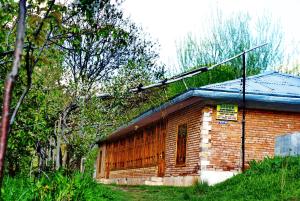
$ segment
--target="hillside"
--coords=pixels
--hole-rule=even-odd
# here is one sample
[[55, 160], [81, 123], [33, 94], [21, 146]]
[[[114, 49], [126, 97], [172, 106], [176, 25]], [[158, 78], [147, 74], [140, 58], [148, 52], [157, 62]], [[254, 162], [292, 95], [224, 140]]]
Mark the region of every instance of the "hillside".
[[183, 187], [152, 187], [146, 186], [124, 187], [112, 187], [115, 189], [119, 189], [125, 191], [129, 199], [136, 200], [141, 200], [152, 201], [157, 200], [164, 201], [187, 200], [201, 200], [205, 201], [212, 200], [216, 201], [217, 200], [223, 201], [228, 200], [300, 200], [300, 157], [291, 157], [281, 158], [277, 157], [275, 158], [268, 158], [261, 162], [252, 162], [250, 168], [244, 174], [240, 174], [220, 184], [210, 187], [205, 184], [195, 184], [194, 186], [185, 188]]

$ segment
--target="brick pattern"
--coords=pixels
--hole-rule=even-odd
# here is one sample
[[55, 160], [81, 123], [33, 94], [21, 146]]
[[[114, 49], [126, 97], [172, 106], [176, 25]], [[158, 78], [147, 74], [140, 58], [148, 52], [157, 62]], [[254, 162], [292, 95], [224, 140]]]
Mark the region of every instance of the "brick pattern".
[[[171, 114], [167, 117], [168, 121], [167, 125], [166, 148], [166, 165], [165, 176], [177, 176], [194, 175], [198, 175], [200, 170], [199, 163], [200, 132], [201, 122], [201, 114], [202, 106], [198, 103], [182, 109]], [[176, 166], [177, 131], [178, 125], [187, 123], [187, 138], [186, 157], [186, 161], [185, 165]]]
[[151, 166], [153, 167], [138, 168], [132, 169], [120, 170], [110, 171], [109, 179], [118, 178], [137, 178], [148, 177], [152, 177], [157, 176], [157, 170], [158, 172], [157, 166]]
[[[275, 146], [275, 138], [280, 135], [300, 131], [300, 114], [298, 113], [285, 112], [261, 110], [249, 110], [246, 111], [246, 126], [245, 157], [246, 163], [252, 160], [262, 160], [265, 156], [274, 156]], [[206, 167], [211, 170], [224, 170], [228, 171], [232, 170], [235, 171], [240, 169], [241, 165], [241, 129], [242, 111], [239, 111], [238, 117], [238, 121], [228, 121], [227, 124], [220, 124], [220, 120], [216, 120], [216, 107], [212, 106], [211, 108], [213, 112], [212, 115], [211, 145], [211, 149], [210, 164]]]

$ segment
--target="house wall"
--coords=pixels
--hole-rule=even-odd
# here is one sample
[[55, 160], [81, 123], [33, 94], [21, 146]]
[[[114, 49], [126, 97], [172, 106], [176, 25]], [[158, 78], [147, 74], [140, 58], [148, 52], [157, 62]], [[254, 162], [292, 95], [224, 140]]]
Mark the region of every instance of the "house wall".
[[[197, 103], [178, 111], [171, 114], [167, 117], [168, 121], [167, 127], [166, 146], [166, 172], [165, 176], [169, 177], [191, 175], [195, 175], [193, 176], [199, 175], [199, 165], [200, 137], [200, 133], [202, 113], [202, 106], [198, 103]], [[176, 165], [177, 141], [177, 132], [178, 125], [187, 123], [187, 134], [186, 157], [186, 165]]]
[[[165, 159], [164, 172], [164, 178], [157, 178], [158, 172], [158, 166], [125, 169], [121, 170], [110, 170], [108, 180], [102, 180], [103, 183], [134, 184], [161, 185], [168, 185], [185, 186], [193, 184], [197, 180], [199, 179], [199, 162], [200, 158], [199, 154], [200, 148], [200, 131], [202, 120], [202, 106], [199, 104], [194, 104], [171, 114], [166, 117], [167, 126], [166, 127], [166, 136], [164, 137], [165, 151], [163, 158]], [[187, 134], [186, 157], [186, 164], [178, 166], [176, 165], [177, 143], [177, 133], [178, 125], [182, 124], [187, 122]]]
[[[104, 177], [107, 179], [114, 179], [115, 182], [122, 183], [127, 182], [127, 178], [142, 178], [155, 177], [159, 176], [164, 175], [165, 144], [166, 126], [166, 121], [160, 120], [161, 121], [154, 122], [150, 125], [138, 129], [121, 138], [106, 143], [105, 147], [105, 170]], [[138, 179], [134, 179], [134, 184], [139, 181]], [[115, 180], [119, 178], [124, 178], [124, 180]], [[98, 159], [101, 152], [99, 150]]]
[[119, 170], [111, 171], [110, 174], [109, 178], [138, 178], [153, 177], [157, 176], [157, 166], [150, 166], [152, 167], [147, 167], [137, 168], [129, 169]]
[[[242, 111], [239, 111], [238, 117], [238, 121], [221, 121], [216, 119], [216, 107], [214, 106], [204, 108], [204, 112], [210, 111], [212, 117], [210, 123], [211, 130], [208, 131], [208, 140], [206, 152], [206, 156], [201, 157], [201, 178], [208, 181], [212, 184], [218, 182], [219, 180], [213, 177], [226, 178], [238, 172], [241, 166], [241, 134], [242, 128], [241, 124], [242, 116]], [[300, 131], [300, 114], [296, 113], [250, 109], [246, 111], [245, 159], [247, 167], [250, 160], [261, 160], [267, 156], [274, 156], [275, 150], [275, 138], [280, 135]]]
[[[210, 184], [214, 184], [224, 180], [238, 173], [241, 167], [241, 129], [242, 111], [239, 111], [237, 121], [221, 121], [216, 119], [216, 106], [207, 106], [203, 107], [200, 103], [196, 103], [173, 113], [167, 116], [167, 125], [165, 143], [165, 176], [155, 184], [174, 185], [191, 185], [197, 178], [207, 182]], [[246, 143], [245, 141], [246, 164], [252, 160], [261, 160], [267, 156], [273, 156], [275, 151], [275, 138], [277, 136], [300, 131], [300, 113], [283, 112], [252, 109], [246, 110]], [[131, 182], [126, 178], [133, 178], [134, 184], [146, 184], [147, 180], [146, 177], [153, 178], [157, 175], [158, 167], [153, 165], [153, 167], [135, 168], [124, 170], [115, 170], [110, 172], [110, 178], [115, 179], [125, 176], [126, 180], [119, 182], [128, 184]], [[187, 122], [187, 144], [186, 161], [185, 165], [176, 166], [177, 130], [179, 125]], [[138, 178], [145, 178], [141, 180]]]

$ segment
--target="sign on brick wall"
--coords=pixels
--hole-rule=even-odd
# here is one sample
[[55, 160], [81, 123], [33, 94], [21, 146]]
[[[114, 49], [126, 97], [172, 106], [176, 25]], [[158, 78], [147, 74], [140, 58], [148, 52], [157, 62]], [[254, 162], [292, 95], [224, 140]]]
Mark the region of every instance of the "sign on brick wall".
[[294, 134], [289, 134], [276, 137], [275, 144], [275, 155], [280, 156], [296, 155], [300, 155], [300, 133], [292, 133]]
[[219, 104], [221, 105], [217, 105], [217, 119], [220, 120], [235, 121], [237, 120], [238, 112], [238, 105], [232, 104]]

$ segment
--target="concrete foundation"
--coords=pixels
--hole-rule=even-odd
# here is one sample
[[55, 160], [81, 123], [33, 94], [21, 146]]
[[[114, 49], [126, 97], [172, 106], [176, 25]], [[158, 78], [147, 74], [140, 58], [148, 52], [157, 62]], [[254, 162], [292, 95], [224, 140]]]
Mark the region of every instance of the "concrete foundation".
[[173, 177], [155, 177], [135, 178], [122, 178], [104, 179], [102, 178], [97, 180], [98, 182], [106, 184], [110, 184], [129, 185], [144, 185], [159, 186], [163, 185], [170, 186], [190, 186], [194, 184], [196, 182], [200, 181], [200, 177], [198, 176], [175, 176]]
[[224, 171], [204, 171], [204, 170], [200, 172], [201, 176], [182, 176], [160, 177], [142, 177], [136, 178], [118, 178], [104, 179], [102, 178], [97, 180], [98, 182], [106, 184], [132, 185], [144, 185], [159, 186], [163, 185], [170, 186], [190, 186], [200, 181], [202, 182], [206, 182], [210, 185], [213, 185], [224, 181], [239, 173], [240, 172]]

